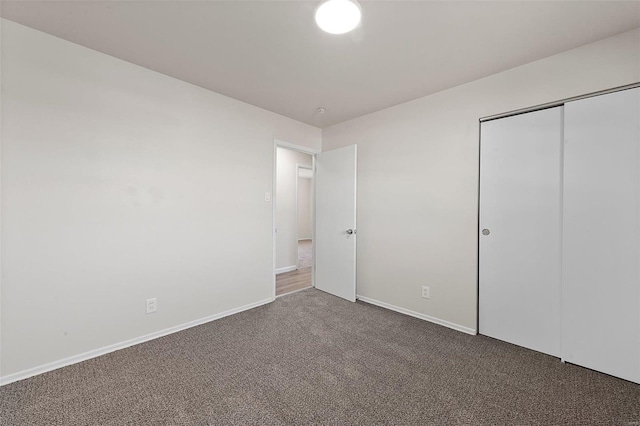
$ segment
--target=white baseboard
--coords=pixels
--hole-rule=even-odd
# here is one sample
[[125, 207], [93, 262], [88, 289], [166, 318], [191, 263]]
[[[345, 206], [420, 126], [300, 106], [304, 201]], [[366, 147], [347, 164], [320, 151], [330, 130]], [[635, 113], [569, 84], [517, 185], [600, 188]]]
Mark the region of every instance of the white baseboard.
[[383, 302], [363, 296], [357, 295], [356, 298], [364, 302], [385, 308], [397, 312], [434, 323], [443, 326], [465, 333], [473, 335], [477, 335], [477, 331], [474, 329], [437, 318], [417, 312], [413, 311]]
[[292, 265], [287, 267], [279, 268], [275, 269], [275, 275], [288, 272], [293, 271], [297, 269], [297, 267], [296, 265]]
[[103, 355], [138, 344], [171, 334], [225, 317], [251, 309], [274, 301], [275, 299], [269, 298], [203, 318], [185, 323], [159, 331], [100, 348], [69, 357], [29, 369], [0, 377], [0, 386], [2, 386], [40, 374], [74, 364]]

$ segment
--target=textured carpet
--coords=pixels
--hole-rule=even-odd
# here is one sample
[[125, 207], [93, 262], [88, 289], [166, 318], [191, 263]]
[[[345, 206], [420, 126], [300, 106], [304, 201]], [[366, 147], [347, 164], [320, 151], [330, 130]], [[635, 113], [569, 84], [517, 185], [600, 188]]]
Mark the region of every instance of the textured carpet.
[[312, 240], [300, 240], [298, 243], [298, 268], [303, 269], [301, 268], [312, 267]]
[[481, 336], [472, 336], [362, 303], [353, 304], [312, 289], [281, 297], [271, 304], [0, 388], [0, 425], [106, 425], [317, 424], [479, 425], [483, 424], [552, 425], [638, 425], [640, 421], [640, 386], [559, 361], [551, 357]]

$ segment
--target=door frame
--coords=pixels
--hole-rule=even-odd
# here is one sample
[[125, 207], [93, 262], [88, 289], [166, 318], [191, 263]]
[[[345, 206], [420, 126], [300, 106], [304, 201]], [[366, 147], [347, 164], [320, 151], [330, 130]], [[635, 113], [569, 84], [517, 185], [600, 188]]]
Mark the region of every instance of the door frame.
[[[299, 184], [300, 178], [299, 173], [300, 169], [311, 170], [312, 174], [311, 183], [314, 184], [313, 177], [314, 166], [315, 160], [315, 156], [312, 156], [312, 166], [308, 166], [303, 164], [296, 163], [296, 184], [295, 188], [296, 216], [296, 226], [295, 228], [296, 240], [299, 244], [300, 239], [299, 236]], [[314, 224], [315, 214], [315, 203], [313, 203], [311, 212], [312, 218], [311, 228], [312, 233], [311, 237], [313, 246], [313, 234], [315, 230]], [[297, 256], [296, 261], [296, 270], [299, 269], [299, 259]], [[314, 252], [312, 251], [312, 257]], [[313, 284], [313, 278], [312, 280], [312, 286]]]
[[[276, 299], [276, 247], [277, 201], [277, 149], [282, 148], [307, 154], [312, 156], [313, 189], [312, 234], [312, 270], [311, 275], [312, 281], [311, 285], [315, 286], [315, 210], [316, 205], [315, 200], [315, 166], [316, 156], [322, 150], [295, 144], [274, 138], [273, 149], [272, 178], [272, 224], [271, 228], [272, 238], [272, 300]], [[297, 181], [298, 177], [296, 168], [296, 213], [297, 211]], [[296, 259], [296, 267], [298, 262]]]

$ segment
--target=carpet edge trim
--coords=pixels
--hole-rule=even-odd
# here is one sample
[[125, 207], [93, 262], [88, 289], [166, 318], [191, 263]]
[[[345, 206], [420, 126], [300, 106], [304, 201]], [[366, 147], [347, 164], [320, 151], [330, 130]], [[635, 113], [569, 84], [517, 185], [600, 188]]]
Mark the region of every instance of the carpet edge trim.
[[413, 311], [371, 298], [359, 295], [356, 296], [357, 301], [358, 300], [403, 314], [417, 318], [461, 332], [472, 335], [477, 335], [477, 331], [474, 329], [434, 317], [428, 315]]
[[268, 298], [219, 313], [171, 327], [151, 333], [85, 352], [21, 371], [4, 376], [0, 376], [0, 387], [6, 385], [41, 374], [98, 357], [113, 352], [165, 336], [213, 321], [261, 306], [273, 302], [275, 298]]

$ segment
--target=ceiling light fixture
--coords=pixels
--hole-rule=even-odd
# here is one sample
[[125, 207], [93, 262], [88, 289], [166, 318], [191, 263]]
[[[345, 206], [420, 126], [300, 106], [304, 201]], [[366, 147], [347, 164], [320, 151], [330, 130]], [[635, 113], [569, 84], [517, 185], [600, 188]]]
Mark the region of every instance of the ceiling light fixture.
[[317, 8], [315, 14], [315, 20], [318, 26], [326, 32], [333, 34], [344, 34], [356, 28], [360, 22], [362, 13], [361, 8], [357, 0], [325, 0]]

